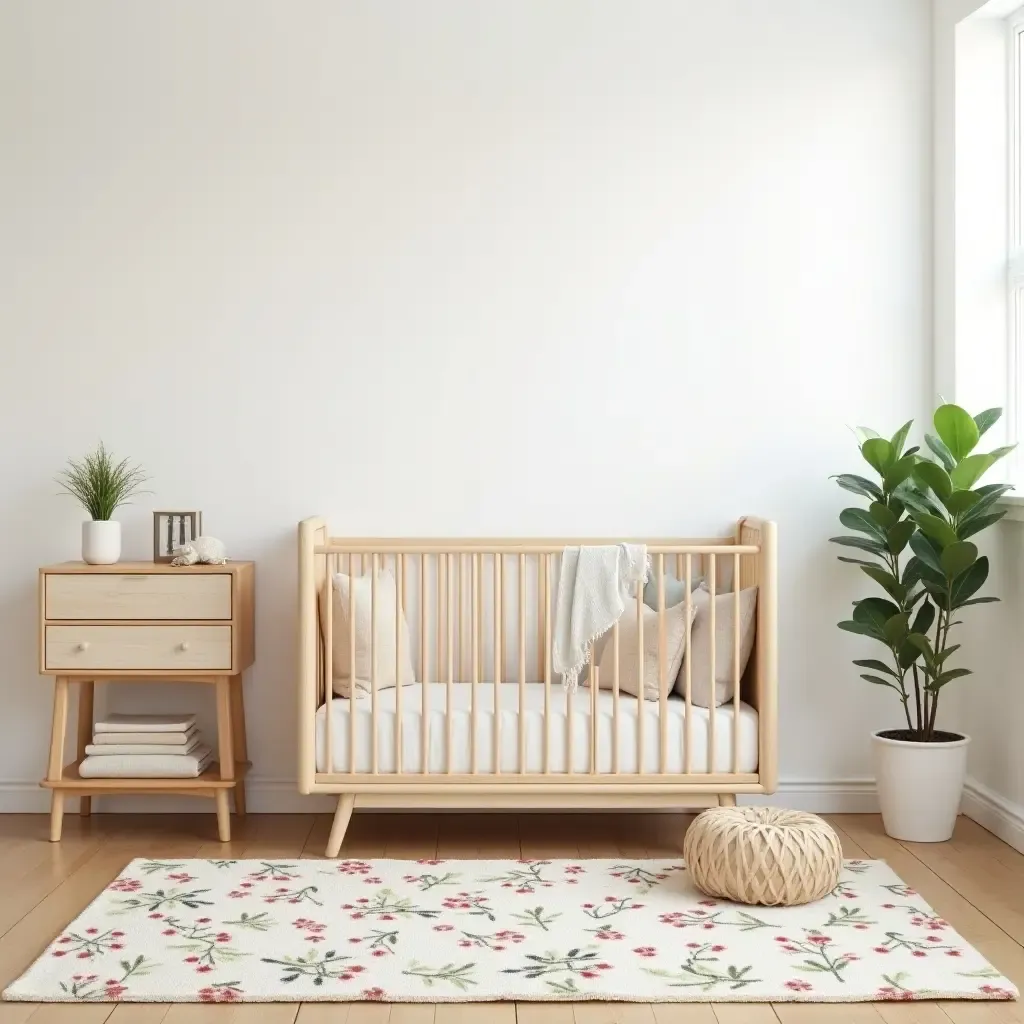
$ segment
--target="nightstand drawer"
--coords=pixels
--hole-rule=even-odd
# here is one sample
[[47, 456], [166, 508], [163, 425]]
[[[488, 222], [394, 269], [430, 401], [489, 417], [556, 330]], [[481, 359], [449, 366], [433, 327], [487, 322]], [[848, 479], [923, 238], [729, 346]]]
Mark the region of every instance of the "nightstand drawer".
[[85, 625], [47, 625], [45, 637], [45, 669], [78, 672], [97, 670], [140, 670], [166, 671], [229, 670], [232, 666], [232, 632], [230, 626], [178, 625], [127, 625], [107, 626]]
[[232, 619], [231, 575], [227, 573], [195, 574], [146, 573], [56, 574], [47, 573], [45, 577], [45, 601], [44, 618], [49, 619], [123, 620], [168, 619], [211, 619], [228, 620]]

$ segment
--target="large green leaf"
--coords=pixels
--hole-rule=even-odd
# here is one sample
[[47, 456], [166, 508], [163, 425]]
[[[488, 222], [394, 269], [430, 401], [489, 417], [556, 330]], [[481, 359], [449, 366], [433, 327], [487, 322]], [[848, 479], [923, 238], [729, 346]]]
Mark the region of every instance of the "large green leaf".
[[842, 537], [831, 537], [829, 541], [843, 546], [856, 548], [882, 556], [887, 554], [887, 550], [882, 544], [867, 537], [862, 537], [840, 536]]
[[971, 509], [981, 500], [977, 492], [969, 490], [958, 490], [951, 493], [943, 502], [949, 513], [954, 516], [961, 516]]
[[985, 555], [975, 561], [968, 569], [953, 580], [950, 589], [951, 607], [956, 608], [969, 599], [978, 591], [987, 579], [989, 571], [989, 561]]
[[921, 460], [913, 468], [914, 477], [922, 486], [930, 488], [941, 500], [945, 500], [952, 493], [953, 485], [950, 476], [943, 467], [933, 462]]
[[944, 467], [948, 471], [952, 470], [956, 464], [956, 460], [941, 439], [931, 434], [925, 434], [925, 442], [929, 449], [937, 456]]
[[926, 578], [923, 567], [928, 567], [944, 581], [944, 575], [940, 560], [940, 553], [927, 537], [920, 533], [915, 533], [910, 540], [910, 546], [922, 565], [919, 570], [922, 579]]
[[911, 428], [913, 424], [913, 420], [908, 421], [896, 431], [891, 440], [891, 444], [895, 455], [897, 459], [901, 456], [903, 448]]
[[941, 509], [932, 500], [929, 495], [920, 490], [912, 481], [907, 481], [898, 490], [899, 499], [911, 510], [936, 515], [941, 515]]
[[1011, 445], [1001, 446], [988, 453], [994, 462], [999, 460], [1011, 453], [1017, 447], [1016, 443]]
[[860, 678], [877, 685], [879, 685], [891, 688], [899, 692], [899, 687], [890, 681], [874, 675], [868, 674], [861, 674]]
[[884, 635], [884, 628], [887, 621], [899, 614], [900, 610], [897, 605], [883, 598], [873, 597], [854, 602], [853, 621], [871, 625], [882, 635]]
[[883, 438], [868, 438], [861, 447], [861, 452], [866, 461], [878, 472], [883, 475], [895, 461], [895, 457], [891, 443]]
[[898, 650], [898, 662], [902, 670], [908, 670], [921, 656], [921, 652], [912, 645], [904, 641], [900, 646]]
[[935, 610], [933, 605], [926, 599], [918, 611], [911, 627], [911, 632], [915, 634], [926, 634], [933, 624], [935, 616]]
[[991, 454], [983, 454], [979, 453], [965, 457], [950, 474], [950, 478], [956, 490], [969, 490], [996, 461]]
[[959, 541], [945, 547], [940, 557], [940, 562], [945, 575], [952, 580], [959, 576], [974, 564], [978, 556], [978, 548], [968, 541]]
[[1005, 510], [973, 518], [961, 524], [958, 528], [958, 535], [963, 539], [970, 537], [986, 529], [1004, 517], [1006, 513]]
[[923, 578], [921, 573], [922, 563], [918, 557], [914, 556], [905, 565], [901, 581], [908, 592], [913, 588], [913, 586]]
[[933, 656], [933, 651], [930, 639], [922, 633], [910, 632], [906, 638], [907, 642], [919, 650], [929, 661]]
[[973, 598], [960, 603], [959, 607], [965, 607], [974, 605], [999, 602], [1000, 598], [992, 596], [987, 596], [985, 597]]
[[952, 527], [945, 520], [938, 516], [917, 512], [913, 517], [922, 531], [942, 548], [957, 542], [958, 538]]
[[842, 510], [839, 516], [840, 523], [846, 528], [867, 534], [880, 542], [887, 542], [886, 532], [866, 510], [851, 507]]
[[891, 647], [896, 647], [906, 639], [908, 635], [910, 612], [900, 612], [887, 620], [883, 628], [884, 634]]
[[876, 501], [869, 506], [869, 512], [873, 520], [885, 531], [897, 523], [897, 517], [891, 509], [885, 503]]
[[852, 661], [854, 665], [893, 676], [895, 678], [900, 678], [899, 674], [891, 667], [880, 660], [874, 659], [860, 659]]
[[991, 408], [985, 410], [974, 417], [974, 420], [979, 432], [979, 437], [985, 434], [988, 429], [1000, 418], [1002, 412], [1002, 408]]
[[914, 454], [908, 454], [891, 465], [884, 475], [883, 482], [885, 490], [891, 492], [912, 475], [918, 460]]
[[842, 562], [864, 566], [874, 566], [878, 564], [861, 559], [844, 556], [837, 556], [838, 560]]
[[950, 403], [940, 406], [935, 412], [933, 422], [938, 435], [954, 458], [959, 462], [968, 456], [977, 444], [980, 436], [979, 428], [972, 417], [963, 408]]
[[887, 537], [889, 551], [895, 555], [899, 555], [906, 546], [916, 529], [916, 524], [910, 519], [904, 519], [888, 530]]
[[898, 602], [902, 602], [906, 594], [902, 586], [892, 573], [877, 565], [862, 566], [862, 571], [878, 583], [892, 597]]
[[833, 477], [840, 487], [857, 494], [877, 500], [881, 500], [883, 493], [880, 487], [867, 478], [854, 474], [840, 474]]
[[876, 628], [873, 624], [859, 622], [852, 620], [845, 620], [837, 623], [838, 628], [853, 633], [869, 636], [884, 643], [885, 639], [884, 634], [880, 628]]
[[961, 677], [972, 674], [971, 670], [963, 668], [956, 668], [942, 673], [927, 683], [925, 689], [933, 693], [939, 690], [950, 682]]

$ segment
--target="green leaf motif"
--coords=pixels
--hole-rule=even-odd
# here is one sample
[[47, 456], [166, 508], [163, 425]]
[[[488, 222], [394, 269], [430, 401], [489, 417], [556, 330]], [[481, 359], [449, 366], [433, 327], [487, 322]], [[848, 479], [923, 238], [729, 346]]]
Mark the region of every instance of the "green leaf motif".
[[868, 512], [858, 508], [846, 508], [839, 514], [840, 523], [848, 529], [867, 534], [881, 542], [887, 541], [885, 531]]
[[853, 664], [859, 667], [870, 669], [876, 672], [882, 672], [890, 675], [896, 678], [900, 677], [891, 667], [876, 659], [859, 659], [853, 661]]
[[952, 470], [956, 464], [956, 460], [943, 442], [937, 437], [930, 434], [925, 434], [925, 441], [928, 448], [937, 456], [947, 472]]
[[912, 519], [907, 519], [899, 522], [889, 529], [887, 537], [889, 551], [895, 555], [901, 554], [917, 528]]
[[985, 555], [975, 561], [967, 570], [953, 580], [950, 590], [951, 607], [955, 608], [960, 607], [963, 602], [971, 598], [983, 585], [987, 579], [989, 571], [989, 561]]
[[974, 420], [979, 432], [979, 438], [985, 434], [987, 430], [999, 420], [1002, 412], [1002, 408], [991, 408], [985, 410], [974, 417]]
[[950, 474], [950, 478], [956, 490], [969, 490], [996, 461], [990, 454], [975, 454], [965, 457]]
[[931, 489], [943, 502], [952, 493], [953, 485], [949, 473], [941, 466], [936, 463], [922, 460], [913, 467], [913, 474], [916, 481], [922, 486]]
[[918, 512], [914, 517], [920, 528], [930, 539], [937, 542], [941, 549], [949, 545], [957, 542], [958, 538], [954, 530], [945, 520], [938, 516]]
[[899, 485], [912, 476], [918, 461], [915, 455], [908, 454], [890, 466], [883, 476], [884, 489], [889, 492], [894, 491]]
[[900, 613], [899, 607], [891, 601], [876, 597], [872, 597], [855, 602], [853, 617], [854, 621], [874, 625], [879, 631], [883, 631], [887, 621]]
[[884, 642], [885, 638], [880, 628], [875, 628], [872, 624], [858, 622], [851, 620], [845, 620], [837, 623], [837, 627], [845, 631], [871, 637]]
[[918, 570], [924, 579], [924, 567], [930, 568], [941, 576], [944, 576], [940, 560], [940, 556], [934, 544], [923, 533], [915, 533], [910, 540], [910, 546], [921, 564]]
[[899, 646], [907, 637], [909, 626], [909, 612], [902, 612], [891, 617], [885, 624], [883, 628], [884, 634], [888, 643], [893, 647]]
[[951, 403], [940, 406], [936, 411], [933, 422], [938, 436], [958, 463], [969, 455], [979, 441], [980, 431], [973, 418], [959, 406]]
[[944, 574], [950, 579], [954, 579], [973, 565], [978, 557], [978, 547], [968, 541], [958, 541], [951, 544], [944, 549], [940, 557], [940, 561]]
[[851, 492], [880, 501], [884, 494], [877, 484], [866, 478], [855, 474], [840, 474], [834, 477], [839, 486]]
[[862, 571], [878, 583], [892, 597], [897, 601], [902, 601], [905, 595], [903, 587], [892, 574], [878, 565], [862, 566]]
[[902, 453], [903, 448], [913, 424], [913, 420], [909, 420], [899, 428], [893, 436], [890, 442], [897, 460]]
[[943, 502], [949, 513], [954, 516], [962, 516], [978, 503], [981, 499], [977, 492], [969, 490], [958, 490], [951, 493]]
[[935, 620], [935, 607], [926, 599], [918, 611], [911, 627], [911, 632], [915, 634], [926, 634]]
[[877, 685], [885, 686], [896, 690], [900, 689], [890, 680], [887, 680], [877, 676], [869, 674], [861, 674], [860, 678]]
[[866, 461], [882, 476], [896, 460], [892, 444], [883, 438], [878, 437], [866, 439], [861, 448], [861, 452]]
[[877, 525], [885, 532], [897, 523], [897, 516], [891, 511], [887, 505], [881, 502], [875, 501], [869, 507], [869, 512], [871, 517]]
[[857, 548], [878, 555], [886, 555], [886, 548], [879, 542], [866, 537], [853, 537], [843, 536], [830, 538], [830, 542], [844, 546]]
[[981, 532], [1000, 520], [1005, 516], [1006, 511], [999, 511], [967, 520], [962, 523], [958, 529], [959, 536], [964, 539]]

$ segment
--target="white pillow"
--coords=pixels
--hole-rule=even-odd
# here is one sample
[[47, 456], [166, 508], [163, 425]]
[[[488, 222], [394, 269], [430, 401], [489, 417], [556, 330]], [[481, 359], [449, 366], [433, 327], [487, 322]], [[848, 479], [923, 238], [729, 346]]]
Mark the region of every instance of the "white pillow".
[[[694, 705], [707, 708], [711, 706], [711, 597], [705, 584], [693, 592], [692, 601], [696, 615], [691, 630], [690, 649], [685, 655], [690, 664], [691, 682], [691, 700]], [[733, 631], [734, 609], [734, 593], [715, 594], [715, 658], [714, 705], [718, 706], [732, 699], [734, 674], [734, 642]], [[740, 662], [738, 674], [741, 680], [751, 653], [756, 629], [756, 610], [757, 588], [751, 587], [740, 592], [739, 599]], [[685, 696], [685, 662], [680, 669], [676, 683], [676, 692]]]
[[[338, 572], [332, 579], [332, 639], [333, 659], [332, 668], [334, 692], [348, 698], [350, 691], [350, 593], [355, 595], [355, 672], [356, 696], [371, 691], [371, 579], [369, 575], [352, 577]], [[376, 608], [375, 626], [377, 683], [378, 690], [395, 687], [400, 674], [402, 686], [416, 683], [407, 624], [404, 615], [398, 605], [395, 581], [391, 571], [384, 570], [378, 573], [375, 590]], [[401, 647], [400, 672], [396, 672], [396, 620], [400, 620]]]
[[[631, 600], [619, 621], [619, 687], [621, 692], [637, 696], [640, 690], [637, 653], [638, 637], [636, 602]], [[665, 649], [666, 663], [664, 677], [670, 694], [684, 654], [686, 632], [686, 606], [684, 602], [665, 610]], [[643, 604], [644, 644], [643, 699], [655, 701], [659, 699], [659, 645], [658, 612]], [[613, 689], [614, 647], [612, 631], [602, 636], [599, 651], [599, 689]], [[585, 685], [589, 685], [589, 679], [581, 680]], [[696, 609], [691, 608], [691, 619]]]

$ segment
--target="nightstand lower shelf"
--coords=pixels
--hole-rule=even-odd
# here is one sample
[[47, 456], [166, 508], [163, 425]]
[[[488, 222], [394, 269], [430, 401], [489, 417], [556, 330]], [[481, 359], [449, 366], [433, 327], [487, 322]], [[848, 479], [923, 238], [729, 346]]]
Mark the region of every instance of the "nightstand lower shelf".
[[249, 762], [235, 762], [234, 778], [224, 779], [221, 774], [219, 762], [212, 762], [201, 775], [194, 777], [153, 777], [133, 778], [129, 777], [83, 778], [79, 773], [80, 760], [63, 767], [62, 777], [56, 780], [44, 779], [40, 783], [44, 788], [74, 791], [81, 795], [139, 794], [156, 792], [165, 793], [178, 793], [191, 796], [214, 796], [216, 790], [233, 790], [245, 776], [251, 766]]

